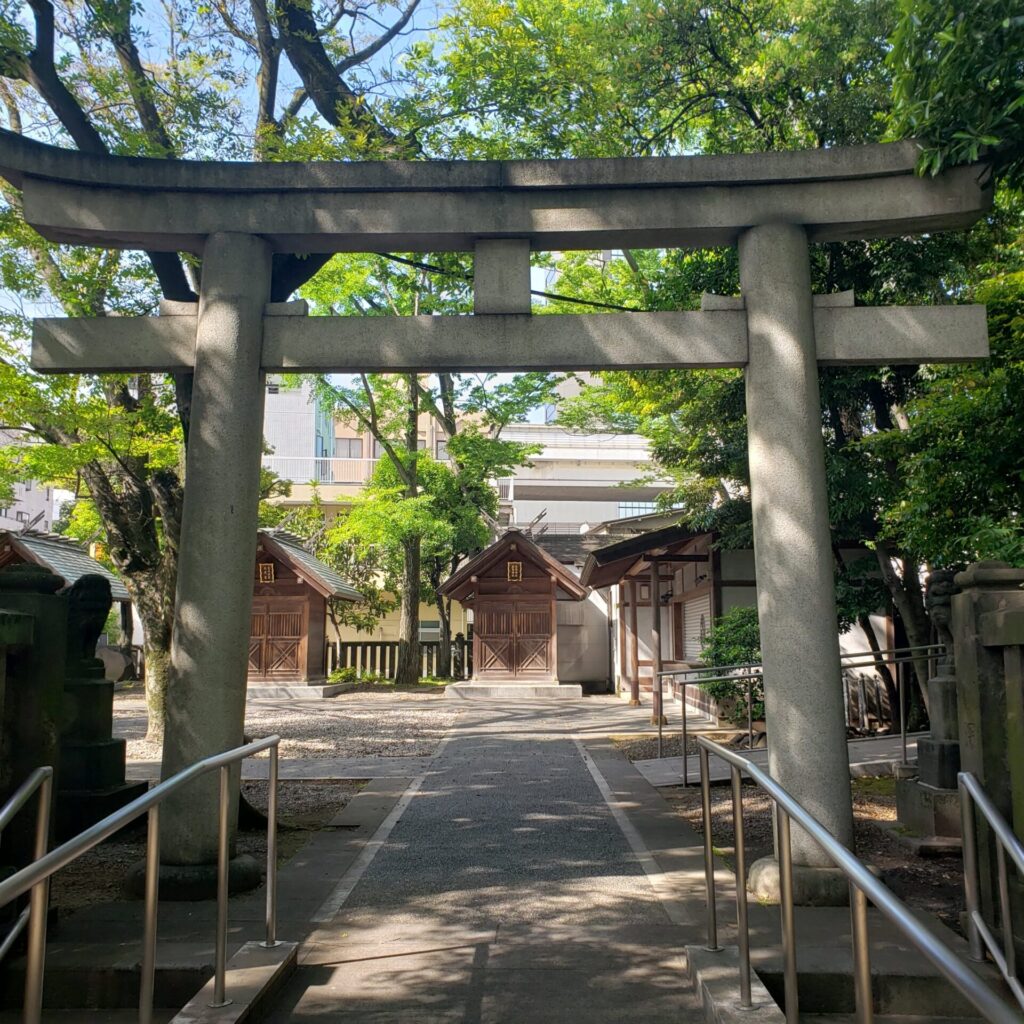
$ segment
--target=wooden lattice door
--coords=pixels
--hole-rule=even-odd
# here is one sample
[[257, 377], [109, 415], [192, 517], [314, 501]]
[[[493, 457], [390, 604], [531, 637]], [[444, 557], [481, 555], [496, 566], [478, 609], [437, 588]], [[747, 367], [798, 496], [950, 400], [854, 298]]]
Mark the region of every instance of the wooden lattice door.
[[478, 639], [479, 660], [474, 667], [474, 676], [496, 678], [539, 678], [551, 675], [550, 660], [552, 622], [549, 603], [502, 601], [481, 603], [477, 611], [474, 632]]
[[301, 601], [272, 601], [268, 602], [254, 602], [251, 620], [249, 655], [249, 676], [261, 678], [302, 678], [302, 664], [306, 635], [304, 609]]

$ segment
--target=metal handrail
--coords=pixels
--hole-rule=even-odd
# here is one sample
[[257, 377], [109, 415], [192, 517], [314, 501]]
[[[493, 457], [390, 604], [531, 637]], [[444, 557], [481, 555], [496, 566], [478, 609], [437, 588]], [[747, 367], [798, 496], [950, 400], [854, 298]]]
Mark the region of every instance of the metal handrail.
[[[753, 721], [752, 704], [754, 680], [763, 679], [763, 667], [761, 663], [742, 663], [733, 665], [667, 669], [657, 673], [657, 687], [660, 698], [664, 678], [690, 675], [713, 671], [721, 674], [680, 680], [680, 693], [683, 772], [683, 786], [689, 786], [689, 770], [686, 751], [688, 736], [686, 693], [689, 686], [717, 682], [745, 682], [747, 706], [747, 737], [748, 749], [753, 749]], [[900, 648], [889, 648], [877, 651], [853, 651], [840, 654], [843, 669], [874, 666], [879, 656], [886, 655], [890, 663], [898, 665], [917, 660], [920, 656], [935, 658], [946, 649], [941, 643]], [[898, 673], [897, 683], [900, 714], [901, 762], [904, 766], [909, 764], [907, 752], [907, 716], [904, 673]], [[663, 757], [662, 721], [658, 720], [658, 758]], [[850, 659], [868, 659], [855, 662]]]
[[[28, 950], [24, 999], [26, 1020], [38, 1020], [41, 1011], [44, 959], [41, 951], [45, 948], [49, 886], [48, 878], [42, 878], [32, 886], [28, 906], [21, 912], [0, 946], [0, 961], [7, 954], [21, 933], [28, 926]], [[0, 833], [38, 791], [38, 798], [34, 850], [34, 856], [37, 860], [46, 854], [48, 845], [53, 783], [53, 767], [45, 766], [34, 770], [0, 810]], [[30, 1008], [36, 1017], [29, 1018]]]
[[[230, 772], [233, 765], [266, 749], [270, 752], [267, 838], [266, 947], [276, 946], [277, 858], [276, 822], [279, 736], [275, 735], [197, 761], [50, 852], [41, 854], [35, 861], [0, 883], [0, 908], [29, 890], [48, 884], [49, 877], [148, 811], [144, 895], [144, 933], [140, 983], [139, 1024], [152, 1024], [155, 979], [159, 869], [159, 807], [167, 797], [203, 775], [220, 768], [217, 887], [217, 922], [213, 1006], [229, 1005], [225, 989], [228, 893], [228, 826], [230, 818]], [[38, 990], [29, 991], [30, 977], [26, 978], [25, 1024], [40, 1024], [43, 969], [45, 954], [45, 926], [30, 934], [29, 965], [38, 964]], [[45, 922], [45, 902], [40, 915]]]
[[[987, 950], [998, 967], [1017, 1001], [1024, 1009], [1024, 989], [1017, 975], [1006, 860], [1007, 854], [1014, 863], [1020, 877], [1024, 877], [1024, 845], [971, 772], [959, 772], [958, 777], [962, 821], [965, 897], [971, 958], [983, 962]], [[1000, 915], [1003, 937], [1001, 945], [981, 915], [978, 868], [977, 837], [975, 829], [975, 808], [979, 809], [996, 841], [997, 869]]]
[[709, 950], [718, 950], [716, 904], [710, 802], [710, 754], [719, 757], [731, 766], [733, 811], [736, 840], [736, 891], [741, 1006], [751, 1008], [749, 936], [743, 839], [742, 773], [746, 773], [775, 804], [780, 878], [780, 908], [784, 970], [784, 999], [787, 1024], [799, 1024], [790, 818], [814, 840], [847, 878], [850, 886], [853, 941], [854, 991], [858, 1024], [871, 1024], [873, 1017], [867, 913], [868, 899], [885, 915], [921, 954], [992, 1024], [1019, 1024], [1020, 1016], [907, 907], [861, 860], [838, 840], [777, 781], [751, 761], [703, 737], [697, 738], [700, 751]]

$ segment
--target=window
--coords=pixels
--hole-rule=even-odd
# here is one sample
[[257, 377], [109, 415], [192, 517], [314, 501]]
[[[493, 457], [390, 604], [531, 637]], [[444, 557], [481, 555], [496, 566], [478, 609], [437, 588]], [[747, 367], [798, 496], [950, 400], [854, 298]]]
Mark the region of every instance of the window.
[[278, 384], [274, 383], [269, 383], [271, 384], [267, 384], [267, 390], [268, 394], [278, 395], [280, 391], [280, 388]]
[[22, 523], [27, 522], [28, 516], [26, 512], [22, 511], [18, 511], [15, 515], [16, 521]]
[[618, 518], [626, 518], [654, 513], [657, 505], [653, 502], [620, 502], [618, 505]]
[[426, 450], [427, 442], [425, 438], [419, 437], [417, 443], [417, 449], [423, 451], [421, 450]]
[[23, 487], [25, 494], [31, 491], [33, 487], [33, 483], [30, 481], [23, 483]]
[[9, 517], [10, 513], [10, 507], [4, 507], [0, 509], [0, 517]]
[[358, 459], [362, 458], [363, 444], [361, 438], [336, 438], [335, 443], [335, 451], [336, 457]]
[[436, 442], [436, 459], [439, 461], [449, 461], [448, 446], [448, 439], [438, 439]]
[[384, 457], [384, 449], [380, 441], [375, 439], [373, 442], [373, 459], [380, 459]]
[[420, 620], [419, 627], [419, 640], [422, 642], [439, 641], [440, 637], [440, 620]]

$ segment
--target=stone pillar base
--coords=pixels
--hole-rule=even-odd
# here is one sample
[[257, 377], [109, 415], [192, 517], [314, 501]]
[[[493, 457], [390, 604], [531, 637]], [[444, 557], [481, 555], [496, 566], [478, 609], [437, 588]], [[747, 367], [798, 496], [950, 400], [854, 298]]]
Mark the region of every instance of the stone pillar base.
[[[802, 906], [844, 906], [849, 904], [849, 882], [842, 870], [835, 867], [816, 867], [793, 864], [793, 886], [794, 904]], [[781, 899], [779, 862], [773, 857], [765, 857], [754, 862], [750, 868], [747, 881], [748, 891], [763, 903], [779, 904]]]
[[[198, 901], [215, 899], [217, 895], [217, 864], [175, 865], [161, 864], [159, 871], [159, 899], [173, 901]], [[263, 865], [250, 856], [245, 854], [233, 857], [229, 863], [229, 893], [233, 895], [257, 888], [263, 880]], [[124, 889], [127, 896], [139, 898], [144, 897], [145, 873], [145, 860], [132, 865], [125, 876]]]

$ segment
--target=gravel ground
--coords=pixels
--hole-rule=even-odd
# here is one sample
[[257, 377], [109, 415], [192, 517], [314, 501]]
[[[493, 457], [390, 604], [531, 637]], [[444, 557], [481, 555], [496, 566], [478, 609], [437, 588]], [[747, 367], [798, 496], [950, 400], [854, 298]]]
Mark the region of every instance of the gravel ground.
[[[961, 860], [957, 857], [918, 857], [878, 823], [896, 821], [894, 778], [853, 779], [856, 854], [863, 860], [879, 868], [886, 884], [909, 905], [935, 914], [949, 927], [961, 935], [959, 919], [964, 904]], [[773, 853], [770, 801], [753, 783], [745, 783], [743, 797], [745, 840], [748, 867], [758, 858]], [[735, 838], [732, 822], [731, 789], [716, 785], [711, 792], [714, 845], [731, 864]], [[703, 834], [700, 787], [667, 787], [659, 790], [698, 833]]]
[[[632, 762], [658, 758], [657, 735], [639, 734], [636, 735], [622, 735], [610, 737], [613, 743]], [[682, 737], [677, 727], [671, 731], [667, 727], [663, 733], [662, 757], [675, 757], [682, 756]], [[738, 734], [731, 731], [702, 731], [701, 735], [706, 737], [717, 743], [728, 745]], [[694, 755], [700, 751], [694, 735], [687, 735], [687, 755]]]
[[[246, 707], [245, 735], [256, 738], [276, 733], [281, 734], [280, 756], [291, 759], [318, 759], [343, 757], [390, 756], [429, 756], [455, 720], [457, 710], [431, 696], [393, 691], [353, 694], [322, 701], [269, 700], [251, 701]], [[145, 741], [145, 701], [140, 695], [118, 694], [114, 704], [115, 734], [128, 739], [128, 760], [154, 761], [160, 758], [160, 746]]]
[[[51, 887], [53, 905], [64, 912], [122, 899], [121, 882], [128, 869], [145, 856], [145, 829], [143, 825], [99, 845], [56, 874]], [[305, 782], [283, 781], [279, 783], [279, 811], [278, 864], [284, 864], [307, 842], [311, 834], [336, 815], [365, 784], [357, 781]], [[262, 832], [240, 832], [236, 852], [250, 855], [262, 862], [266, 856], [266, 833]], [[267, 782], [253, 781], [243, 783], [243, 791], [252, 805], [261, 811], [266, 811], [268, 786]]]

